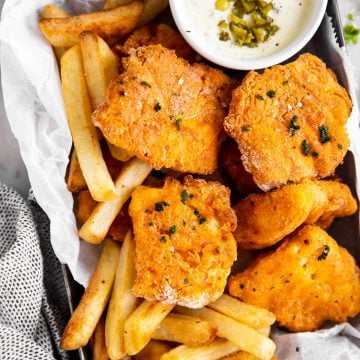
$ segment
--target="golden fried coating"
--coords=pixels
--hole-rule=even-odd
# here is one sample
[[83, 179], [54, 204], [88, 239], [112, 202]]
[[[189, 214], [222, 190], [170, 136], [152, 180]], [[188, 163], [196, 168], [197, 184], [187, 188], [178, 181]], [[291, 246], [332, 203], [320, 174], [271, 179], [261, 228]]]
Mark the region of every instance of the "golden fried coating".
[[236, 218], [230, 206], [230, 191], [219, 183], [196, 180], [189, 175], [182, 184], [177, 180], [167, 177], [163, 189], [140, 186], [134, 190], [129, 208], [129, 212], [133, 222], [136, 247], [136, 277], [133, 291], [136, 296], [143, 297], [148, 300], [155, 300], [170, 304], [176, 304], [193, 308], [199, 308], [218, 298], [223, 293], [231, 267], [236, 257], [236, 243], [231, 232], [236, 228]]
[[245, 169], [253, 175], [255, 183], [265, 191], [285, 184], [289, 181], [299, 182], [305, 178], [323, 178], [333, 174], [336, 167], [342, 162], [349, 145], [349, 140], [345, 127], [352, 108], [351, 101], [345, 89], [339, 85], [333, 72], [318, 58], [310, 54], [303, 54], [295, 61], [283, 66], [279, 65], [265, 70], [262, 75], [251, 70], [243, 80], [241, 86], [234, 91], [228, 114], [224, 124], [226, 130], [238, 143]]
[[357, 204], [351, 193], [350, 189], [346, 185], [336, 181], [314, 181], [308, 180], [298, 184], [286, 185], [271, 192], [260, 194], [252, 194], [234, 206], [237, 217], [237, 228], [234, 233], [235, 238], [238, 242], [239, 248], [248, 250], [255, 249], [262, 249], [273, 245], [291, 233], [304, 223], [310, 224], [327, 225], [332, 221], [334, 217], [341, 217], [350, 215], [356, 212], [357, 208]]
[[220, 146], [225, 137], [222, 124], [224, 119], [234, 82], [220, 71], [201, 64], [190, 65], [184, 60], [176, 56], [174, 52], [158, 45], [131, 50], [131, 55], [123, 60], [125, 71], [110, 83], [107, 100], [94, 114], [94, 124], [100, 128], [107, 140], [148, 163], [156, 169], [165, 167], [180, 171], [204, 174], [212, 173], [217, 168], [217, 158]]
[[360, 274], [353, 257], [322, 229], [312, 225], [306, 225], [287, 238], [281, 246], [273, 251], [257, 256], [246, 270], [232, 277], [229, 282], [229, 290], [231, 294], [246, 302], [268, 309], [274, 313], [279, 324], [295, 332], [317, 330], [325, 321], [329, 320], [337, 323], [346, 321], [348, 317], [352, 317], [360, 313]]
[[181, 57], [193, 63], [195, 59], [195, 53], [178, 32], [174, 30], [166, 24], [161, 23], [159, 24], [149, 24], [132, 33], [123, 45], [116, 45], [113, 50], [120, 56], [127, 56], [130, 52], [131, 49], [136, 49], [143, 46], [154, 45], [161, 45], [164, 47], [175, 51], [177, 56]]

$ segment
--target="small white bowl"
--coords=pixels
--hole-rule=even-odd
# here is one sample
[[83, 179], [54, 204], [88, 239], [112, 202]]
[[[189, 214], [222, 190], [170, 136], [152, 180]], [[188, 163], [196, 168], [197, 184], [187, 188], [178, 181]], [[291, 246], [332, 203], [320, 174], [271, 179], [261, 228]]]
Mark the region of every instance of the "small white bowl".
[[[213, 23], [210, 27], [203, 25], [201, 17], [204, 13], [192, 15], [187, 12], [191, 3], [207, 2], [211, 4], [213, 11], [207, 6], [206, 16], [210, 17], [214, 14], [219, 15], [219, 11], [215, 10], [215, 0], [170, 0], [170, 6], [173, 17], [178, 28], [182, 35], [192, 48], [202, 56], [212, 62], [221, 66], [232, 69], [243, 70], [260, 69], [278, 64], [290, 58], [304, 47], [311, 39], [320, 25], [326, 10], [327, 0], [298, 0], [297, 2], [307, 3], [311, 1], [313, 5], [309, 14], [306, 18], [300, 20], [302, 23], [301, 29], [283, 46], [272, 46], [272, 53], [264, 55], [259, 55], [253, 58], [246, 58], [242, 57], [241, 52], [246, 47], [240, 47], [235, 45], [231, 46], [236, 52], [230, 53], [224, 46], [230, 47], [218, 39], [217, 19], [212, 19]], [[295, 15], [291, 12], [289, 19]], [[270, 40], [267, 41], [269, 47]], [[245, 51], [249, 51], [248, 47]]]

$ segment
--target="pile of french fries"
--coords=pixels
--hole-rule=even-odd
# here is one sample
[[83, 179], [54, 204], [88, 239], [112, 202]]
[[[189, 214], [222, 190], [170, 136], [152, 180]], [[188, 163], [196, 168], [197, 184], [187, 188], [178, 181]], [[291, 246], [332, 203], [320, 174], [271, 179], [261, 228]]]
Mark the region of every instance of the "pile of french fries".
[[91, 196], [86, 209], [82, 213], [85, 218], [79, 232], [80, 238], [93, 244], [104, 243], [101, 256], [82, 299], [73, 314], [62, 336], [61, 347], [66, 350], [75, 350], [90, 343], [93, 351], [93, 359], [126, 359], [132, 356], [135, 360], [216, 359], [272, 359], [276, 345], [269, 339], [270, 327], [275, 321], [275, 316], [268, 311], [242, 302], [224, 293], [217, 301], [202, 309], [190, 309], [136, 298], [131, 291], [136, 274], [134, 262], [135, 246], [131, 230], [127, 232], [123, 242], [115, 241], [108, 236], [109, 229], [135, 188], [144, 182], [152, 170], [150, 166], [136, 158], [132, 159], [124, 150], [107, 143], [109, 150], [114, 158], [124, 163], [113, 180], [105, 160], [101, 144], [103, 140], [91, 121], [92, 112], [105, 101], [108, 84], [118, 73], [118, 60], [108, 45], [150, 21], [168, 5], [167, 0], [106, 0], [103, 11], [73, 16], [50, 4], [43, 9], [39, 27], [54, 49], [60, 68], [63, 96], [70, 130], [73, 138], [74, 146], [70, 161], [67, 183], [69, 190], [75, 193], [88, 190]]

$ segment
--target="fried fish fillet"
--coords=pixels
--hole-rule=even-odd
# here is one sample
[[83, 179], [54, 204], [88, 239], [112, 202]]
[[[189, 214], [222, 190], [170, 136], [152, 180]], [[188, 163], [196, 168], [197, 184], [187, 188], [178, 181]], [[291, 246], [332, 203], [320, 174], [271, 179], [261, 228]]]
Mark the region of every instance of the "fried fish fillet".
[[278, 249], [257, 256], [246, 270], [232, 277], [229, 282], [229, 292], [244, 301], [267, 309], [274, 313], [279, 324], [295, 332], [317, 330], [325, 321], [329, 320], [337, 323], [346, 321], [348, 317], [356, 316], [360, 311], [360, 274], [353, 257], [322, 229], [312, 225], [306, 225], [288, 238], [284, 242]]
[[178, 32], [174, 30], [166, 24], [161, 23], [159, 24], [149, 24], [132, 33], [128, 38], [123, 45], [116, 45], [113, 49], [118, 55], [123, 56], [129, 55], [131, 49], [136, 49], [140, 47], [151, 45], [157, 45], [159, 44], [166, 48], [175, 50], [177, 56], [181, 57], [191, 62], [195, 61], [196, 54], [190, 46], [186, 42]]
[[150, 300], [155, 300], [170, 304], [177, 304], [193, 308], [199, 308], [218, 298], [223, 293], [231, 267], [236, 258], [236, 243], [231, 232], [236, 228], [236, 217], [230, 206], [230, 191], [219, 183], [196, 180], [189, 176], [182, 183], [172, 178], [167, 178], [163, 188], [153, 188], [142, 186], [135, 189], [129, 208], [129, 212], [132, 219], [136, 246], [136, 277], [133, 289], [135, 295]]
[[226, 130], [238, 143], [245, 169], [253, 175], [255, 183], [264, 191], [283, 185], [290, 181], [299, 182], [305, 178], [323, 178], [333, 174], [336, 167], [342, 162], [349, 145], [349, 140], [345, 126], [351, 112], [352, 104], [346, 90], [340, 86], [333, 72], [318, 58], [310, 54], [303, 54], [295, 61], [286, 65], [279, 65], [265, 70], [262, 75], [251, 70], [243, 80], [241, 86], [234, 91], [228, 114], [224, 124]]
[[260, 194], [252, 194], [234, 206], [237, 217], [237, 228], [234, 233], [235, 238], [238, 242], [239, 248], [248, 250], [255, 249], [260, 249], [272, 246], [303, 224], [312, 224], [316, 223], [325, 227], [329, 225], [335, 217], [341, 217], [348, 216], [355, 213], [357, 209], [357, 203], [347, 185], [341, 183], [336, 181], [327, 181], [323, 180], [315, 181], [308, 180], [298, 184], [286, 185], [271, 192]]
[[94, 114], [93, 120], [95, 125], [99, 127], [108, 141], [149, 164], [156, 169], [164, 167], [179, 171], [206, 174], [213, 173], [217, 166], [217, 159], [220, 146], [225, 137], [222, 125], [235, 82], [219, 71], [202, 64], [189, 65], [186, 61], [176, 56], [174, 51], [166, 49], [159, 44], [130, 51], [130, 56], [123, 59], [124, 72], [110, 83], [107, 100]]

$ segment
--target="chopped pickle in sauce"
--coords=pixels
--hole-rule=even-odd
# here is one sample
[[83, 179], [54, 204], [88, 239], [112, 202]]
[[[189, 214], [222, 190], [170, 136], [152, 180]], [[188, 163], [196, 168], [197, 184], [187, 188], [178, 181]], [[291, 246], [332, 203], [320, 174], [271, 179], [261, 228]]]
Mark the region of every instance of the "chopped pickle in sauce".
[[273, 24], [273, 19], [268, 15], [273, 8], [273, 3], [263, 0], [216, 0], [215, 4], [215, 8], [220, 11], [226, 11], [230, 9], [230, 12], [227, 19], [221, 20], [218, 25], [219, 29], [219, 40], [224, 41], [232, 40], [233, 43], [242, 46], [255, 47], [267, 40], [279, 30], [279, 26]]

